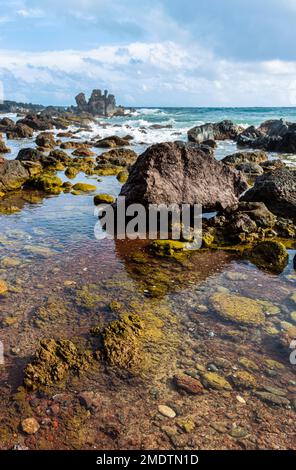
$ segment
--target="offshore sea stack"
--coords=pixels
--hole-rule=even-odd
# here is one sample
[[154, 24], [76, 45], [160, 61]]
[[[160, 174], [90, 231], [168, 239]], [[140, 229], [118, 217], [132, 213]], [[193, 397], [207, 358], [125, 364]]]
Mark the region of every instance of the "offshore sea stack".
[[145, 206], [149, 204], [201, 204], [204, 211], [218, 210], [238, 202], [239, 196], [246, 190], [248, 186], [243, 176], [238, 172], [214, 158], [213, 149], [207, 146], [181, 142], [167, 142], [153, 145], [140, 155], [131, 170], [127, 181], [122, 188], [120, 195], [126, 196], [126, 204], [139, 203]]
[[97, 89], [92, 91], [92, 93], [88, 101], [86, 101], [85, 93], [79, 93], [75, 98], [77, 106], [76, 111], [79, 113], [88, 113], [94, 116], [100, 116], [107, 117], [112, 116], [116, 114], [120, 114], [122, 112], [122, 108], [116, 106], [116, 102], [114, 94], [109, 94], [106, 89], [102, 95], [101, 89]]

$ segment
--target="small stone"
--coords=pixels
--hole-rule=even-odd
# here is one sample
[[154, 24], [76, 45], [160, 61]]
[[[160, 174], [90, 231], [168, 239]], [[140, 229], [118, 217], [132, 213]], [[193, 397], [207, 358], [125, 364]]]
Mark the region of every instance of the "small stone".
[[199, 380], [196, 379], [184, 374], [184, 375], [178, 374], [174, 376], [174, 382], [177, 388], [185, 391], [190, 394], [195, 394], [193, 395], [202, 394], [204, 390], [204, 389], [202, 385]]
[[210, 371], [215, 372], [219, 372], [219, 371], [218, 367], [214, 364], [213, 363], [209, 363], [207, 366], [207, 369]]
[[268, 392], [256, 392], [255, 395], [263, 401], [269, 404], [272, 404], [280, 406], [289, 406], [290, 404], [289, 400], [287, 398], [278, 396]]
[[33, 434], [37, 433], [40, 427], [39, 424], [35, 418], [27, 418], [23, 420], [21, 424], [22, 430], [27, 434]]
[[208, 307], [206, 305], [200, 304], [201, 305], [197, 305], [196, 310], [200, 312], [206, 312], [208, 311]]
[[237, 371], [232, 377], [232, 379], [235, 385], [236, 386], [240, 389], [249, 389], [256, 388], [257, 382], [255, 377], [250, 373], [246, 371]]
[[225, 378], [218, 374], [214, 372], [207, 372], [202, 375], [202, 382], [204, 386], [208, 388], [212, 388], [218, 390], [232, 390], [232, 388], [228, 381]]
[[159, 405], [158, 408], [159, 413], [166, 417], [170, 418], [172, 419], [176, 417], [176, 414], [174, 410], [168, 406], [164, 405]]
[[242, 365], [245, 369], [254, 371], [258, 371], [259, 370], [259, 366], [253, 361], [252, 360], [245, 357], [240, 357], [238, 361], [240, 365]]
[[244, 398], [239, 395], [237, 395], [236, 398], [238, 402], [242, 404], [246, 404], [246, 402]]
[[268, 392], [278, 396], [282, 396], [282, 397], [287, 395], [287, 392], [284, 390], [280, 388], [271, 386], [270, 385], [266, 385], [262, 388], [264, 388], [264, 390]]
[[241, 439], [246, 437], [249, 435], [249, 431], [247, 429], [237, 426], [232, 428], [230, 433], [229, 433], [231, 437], [239, 439], [239, 438]]
[[222, 434], [224, 434], [228, 432], [228, 428], [227, 423], [221, 422], [217, 422], [215, 423], [211, 423], [210, 425], [213, 429]]

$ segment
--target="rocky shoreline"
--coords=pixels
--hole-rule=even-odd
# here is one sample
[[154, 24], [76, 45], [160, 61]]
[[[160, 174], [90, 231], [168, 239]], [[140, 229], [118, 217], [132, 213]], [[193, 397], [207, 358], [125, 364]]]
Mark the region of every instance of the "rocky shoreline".
[[[39, 251], [43, 262], [35, 264], [41, 282], [45, 275], [53, 295], [32, 311], [35, 291], [20, 310], [29, 312], [27, 321], [12, 314], [10, 300], [19, 294], [17, 285], [11, 287], [9, 268], [18, 269], [18, 264], [5, 267], [1, 257], [0, 302], [7, 311], [1, 323], [15, 345], [15, 328], [30, 330], [30, 355], [26, 353], [19, 363], [19, 375], [14, 386], [9, 386], [8, 399], [1, 389], [8, 411], [0, 427], [2, 447], [55, 448], [136, 448], [140, 446], [163, 448], [295, 448], [290, 427], [295, 417], [295, 370], [284, 362], [289, 353], [289, 347], [296, 334], [293, 283], [287, 287], [278, 276], [285, 271], [289, 261], [288, 250], [296, 248], [296, 172], [279, 158], [269, 160], [266, 151], [294, 152], [296, 144], [294, 125], [281, 120], [265, 122], [258, 127], [245, 129], [229, 121], [198, 126], [188, 131], [188, 142], [177, 141], [154, 144], [138, 156], [133, 149], [132, 135], [82, 138], [80, 132], [89, 128], [94, 118], [83, 114], [61, 112], [56, 115], [30, 113], [15, 122], [7, 117], [0, 119], [0, 130], [7, 138], [0, 140], [0, 214], [9, 215], [19, 213], [25, 204], [42, 203], [42, 199], [67, 194], [79, 197], [88, 194], [94, 197], [94, 203], [117, 204], [113, 195], [98, 192], [96, 185], [79, 181], [72, 184], [71, 179], [83, 174], [91, 178], [116, 177], [121, 186], [119, 194], [126, 197], [127, 203], [158, 204], [202, 204], [205, 212], [215, 212], [211, 217], [203, 217], [203, 245], [197, 252], [188, 249], [189, 241], [160, 240], [133, 246], [115, 241], [116, 253], [126, 271], [112, 274], [110, 282], [103, 274], [97, 282], [97, 266], [86, 267], [87, 247], [80, 247], [76, 254], [62, 255], [54, 268], [59, 269], [59, 262], [72, 266], [62, 270], [63, 279], [56, 280], [46, 273], [46, 262], [52, 254]], [[256, 276], [271, 284], [267, 288], [271, 301], [256, 299], [256, 284], [243, 261], [257, 267]], [[217, 141], [232, 140], [238, 144], [237, 152], [217, 161], [215, 157]], [[15, 159], [8, 159], [10, 140], [35, 139], [34, 146], [23, 145]], [[227, 262], [238, 263], [236, 271], [228, 269], [218, 284], [215, 277]], [[36, 277], [26, 264], [22, 273], [30, 284]], [[276, 339], [278, 358], [270, 357], [268, 344]], [[69, 276], [78, 266], [87, 271], [83, 283], [80, 274]], [[276, 429], [276, 439], [265, 430], [272, 422]], [[71, 323], [71, 334], [60, 335], [67, 323]], [[191, 295], [195, 303], [195, 287], [200, 304], [190, 303]], [[70, 312], [81, 326], [76, 330]], [[14, 352], [9, 351], [8, 362], [13, 363]], [[185, 291], [185, 297], [178, 298], [178, 291]], [[277, 286], [279, 298], [272, 300]], [[129, 399], [124, 400], [123, 389]], [[249, 342], [253, 349], [249, 355]]]

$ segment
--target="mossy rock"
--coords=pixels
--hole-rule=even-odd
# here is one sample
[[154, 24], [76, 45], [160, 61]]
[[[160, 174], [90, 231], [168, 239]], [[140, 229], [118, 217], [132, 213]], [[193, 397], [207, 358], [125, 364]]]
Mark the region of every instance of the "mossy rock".
[[77, 373], [87, 369], [92, 359], [92, 354], [87, 352], [80, 355], [74, 343], [68, 340], [59, 340], [49, 339], [41, 341], [40, 347], [36, 353], [32, 363], [29, 363], [24, 370], [24, 384], [26, 388], [33, 390], [52, 385], [65, 379], [70, 371], [71, 370]]
[[175, 240], [155, 240], [150, 244], [150, 248], [152, 252], [159, 256], [170, 257], [170, 256], [174, 257], [176, 255], [183, 253], [183, 252], [188, 250], [188, 245], [187, 243]]
[[228, 293], [223, 293], [217, 292], [211, 296], [210, 300], [213, 307], [220, 316], [227, 320], [242, 324], [251, 325], [255, 326], [264, 324], [265, 318], [262, 305], [257, 301], [250, 298]]
[[128, 171], [123, 171], [125, 170], [121, 171], [117, 174], [117, 179], [120, 183], [124, 184], [127, 180], [129, 176], [129, 175]]
[[214, 243], [215, 239], [214, 233], [213, 233], [210, 231], [205, 231], [207, 232], [203, 232], [202, 239], [202, 247], [205, 248], [209, 248]]
[[281, 363], [275, 360], [271, 359], [265, 359], [265, 361], [264, 361], [267, 367], [272, 370], [284, 370], [285, 368], [285, 366]]
[[90, 310], [97, 307], [102, 307], [102, 306], [105, 302], [105, 298], [101, 295], [97, 293], [96, 286], [94, 285], [90, 285], [88, 286], [84, 286], [80, 288], [78, 288], [75, 292], [75, 299], [76, 305], [83, 308], [87, 310]]
[[238, 361], [240, 365], [244, 367], [245, 369], [253, 371], [259, 371], [259, 366], [253, 361], [252, 360], [245, 357], [240, 357]]
[[273, 240], [268, 241], [260, 242], [251, 249], [248, 253], [248, 257], [252, 263], [256, 265], [259, 269], [265, 269], [275, 273], [280, 273], [284, 270], [288, 263], [289, 256], [287, 251], [285, 247], [281, 242]]
[[121, 319], [113, 321], [105, 328], [102, 336], [103, 338], [103, 353], [105, 358], [110, 364], [127, 369], [132, 369], [138, 365], [141, 361], [141, 345], [139, 340], [139, 336], [143, 330], [143, 325], [139, 317], [135, 314], [126, 314]]
[[61, 187], [63, 183], [61, 179], [58, 177], [53, 175], [47, 174], [42, 174], [44, 175], [37, 176], [28, 181], [28, 185], [40, 190], [53, 194], [57, 194], [61, 191]]
[[112, 196], [107, 194], [101, 193], [103, 194], [98, 194], [94, 196], [94, 203], [95, 205], [104, 204], [111, 204], [115, 202], [115, 198]]
[[77, 168], [70, 166], [72, 167], [68, 167], [65, 171], [65, 176], [66, 176], [71, 179], [73, 179], [79, 174], [80, 170]]
[[94, 185], [89, 184], [85, 183], [76, 183], [72, 188], [73, 191], [84, 192], [92, 192], [96, 190], [96, 186]]
[[102, 176], [116, 176], [121, 170], [122, 172], [122, 168], [118, 167], [103, 167], [105, 168], [96, 167], [95, 170], [94, 170], [97, 175]]
[[235, 386], [240, 389], [255, 389], [257, 386], [257, 381], [254, 375], [253, 376], [250, 372], [244, 371], [238, 371], [232, 376], [232, 380]]
[[214, 372], [207, 372], [203, 374], [202, 373], [201, 380], [203, 384], [206, 388], [212, 388], [216, 390], [232, 390], [232, 388], [230, 384], [225, 378], [218, 374]]

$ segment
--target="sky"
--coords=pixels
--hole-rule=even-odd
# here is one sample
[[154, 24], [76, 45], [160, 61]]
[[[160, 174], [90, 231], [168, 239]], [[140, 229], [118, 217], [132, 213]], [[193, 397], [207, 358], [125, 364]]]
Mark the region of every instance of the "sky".
[[4, 99], [45, 104], [66, 105], [74, 104], [74, 96], [83, 90], [88, 96], [93, 88], [107, 89], [116, 95], [118, 104], [132, 106], [296, 106], [296, 0], [0, 0], [0, 94]]

